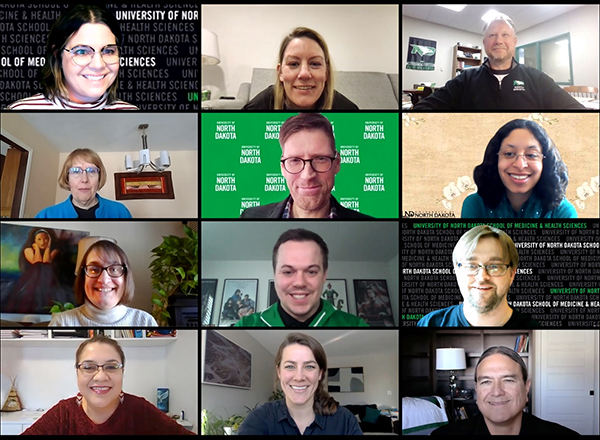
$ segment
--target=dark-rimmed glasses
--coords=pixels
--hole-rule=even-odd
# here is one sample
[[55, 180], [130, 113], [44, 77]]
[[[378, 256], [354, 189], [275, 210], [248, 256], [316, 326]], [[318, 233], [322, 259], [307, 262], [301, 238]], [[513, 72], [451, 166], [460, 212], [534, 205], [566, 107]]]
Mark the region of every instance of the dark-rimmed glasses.
[[473, 276], [478, 274], [481, 268], [485, 268], [486, 272], [491, 276], [504, 276], [511, 264], [496, 264], [498, 263], [483, 265], [475, 263], [458, 263], [458, 266], [461, 271], [467, 275]]
[[301, 173], [304, 169], [307, 162], [309, 163], [314, 171], [318, 173], [324, 173], [329, 171], [332, 167], [333, 162], [337, 156], [331, 157], [323, 156], [319, 156], [311, 159], [304, 159], [296, 157], [285, 158], [280, 161], [288, 172], [292, 174], [297, 174]]
[[83, 362], [77, 365], [76, 364], [76, 369], [86, 374], [96, 374], [101, 367], [104, 372], [109, 374], [112, 373], [116, 373], [120, 371], [123, 367], [122, 363], [116, 362], [110, 362], [103, 365], [99, 365], [94, 363], [88, 362]]
[[86, 275], [91, 278], [96, 278], [100, 277], [101, 273], [105, 270], [110, 277], [115, 278], [122, 276], [126, 272], [126, 268], [125, 264], [114, 264], [107, 267], [102, 267], [95, 265], [87, 265], [83, 268]]
[[[95, 48], [85, 45], [81, 45], [70, 48], [72, 49], [63, 48], [64, 51], [71, 53], [73, 62], [79, 66], [83, 67], [90, 64], [96, 52]], [[99, 52], [105, 64], [110, 65], [118, 63], [120, 55], [120, 47], [115, 44], [111, 44], [102, 48]]]

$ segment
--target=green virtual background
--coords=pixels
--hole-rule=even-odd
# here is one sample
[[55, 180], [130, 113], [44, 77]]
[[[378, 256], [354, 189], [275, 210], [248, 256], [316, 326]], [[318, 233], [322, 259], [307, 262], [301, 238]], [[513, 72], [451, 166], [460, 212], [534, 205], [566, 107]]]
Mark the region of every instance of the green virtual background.
[[[283, 201], [289, 194], [286, 182], [280, 170], [281, 149], [278, 140], [279, 129], [285, 120], [298, 113], [201, 113], [201, 218], [237, 218], [245, 208]], [[337, 149], [342, 159], [340, 171], [336, 176], [334, 189], [332, 193], [343, 206], [377, 218], [399, 218], [399, 115], [392, 113], [323, 113], [333, 125]]]

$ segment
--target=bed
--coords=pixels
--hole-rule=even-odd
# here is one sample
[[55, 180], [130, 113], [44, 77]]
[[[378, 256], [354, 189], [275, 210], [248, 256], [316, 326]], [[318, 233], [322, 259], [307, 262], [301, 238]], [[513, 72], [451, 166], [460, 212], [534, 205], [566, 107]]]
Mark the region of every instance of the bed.
[[438, 396], [427, 396], [423, 397], [402, 397], [402, 435], [428, 435], [434, 430], [440, 426], [447, 424], [448, 420], [443, 399]]

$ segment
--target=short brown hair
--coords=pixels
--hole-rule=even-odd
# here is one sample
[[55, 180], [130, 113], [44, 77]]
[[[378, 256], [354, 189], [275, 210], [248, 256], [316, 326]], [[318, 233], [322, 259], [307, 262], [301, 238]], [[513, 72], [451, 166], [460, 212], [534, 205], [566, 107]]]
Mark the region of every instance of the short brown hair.
[[311, 241], [315, 242], [321, 249], [323, 264], [323, 269], [325, 273], [328, 268], [328, 248], [324, 240], [316, 233], [305, 229], [299, 228], [297, 229], [290, 229], [281, 234], [276, 243], [273, 249], [272, 259], [273, 269], [275, 272], [278, 256], [278, 251], [280, 246], [284, 243], [288, 241], [304, 242]]
[[[308, 347], [312, 352], [321, 372], [321, 378], [315, 393], [314, 398], [313, 409], [316, 414], [325, 415], [331, 415], [336, 413], [339, 403], [329, 395], [326, 387], [327, 369], [327, 358], [324, 350], [321, 344], [314, 338], [305, 334], [299, 333], [289, 333], [279, 348], [275, 358], [275, 363], [276, 369], [279, 369], [285, 347], [296, 344]], [[277, 373], [275, 375], [275, 390], [279, 385], [279, 381]]]
[[79, 345], [76, 354], [76, 361], [75, 366], [79, 365], [81, 355], [83, 351], [88, 344], [95, 343], [102, 343], [110, 345], [118, 352], [121, 358], [121, 364], [125, 367], [125, 356], [123, 351], [121, 347], [116, 340], [110, 338], [102, 334], [99, 334], [90, 339], [88, 339]]
[[80, 158], [88, 162], [92, 163], [100, 169], [99, 182], [98, 191], [106, 184], [107, 173], [102, 161], [98, 154], [93, 150], [86, 148], [80, 148], [71, 152], [66, 159], [58, 179], [59, 186], [63, 189], [70, 190], [68, 179], [68, 171], [77, 158]]
[[290, 136], [304, 130], [319, 130], [323, 132], [329, 140], [333, 154], [337, 154], [335, 143], [335, 139], [332, 127], [330, 121], [324, 116], [318, 113], [301, 113], [287, 119], [281, 127], [279, 135], [279, 142], [283, 153], [284, 144]]
[[124, 274], [125, 279], [123, 295], [119, 303], [125, 305], [129, 304], [133, 298], [135, 287], [133, 277], [129, 261], [126, 254], [119, 246], [112, 242], [105, 240], [100, 240], [91, 245], [84, 255], [81, 261], [81, 265], [77, 270], [77, 274], [74, 287], [75, 297], [78, 304], [83, 304], [86, 298], [85, 287], [85, 279], [86, 275], [83, 267], [86, 265], [88, 256], [91, 251], [95, 249], [99, 252], [105, 255], [111, 260], [112, 264], [124, 264], [126, 267]]

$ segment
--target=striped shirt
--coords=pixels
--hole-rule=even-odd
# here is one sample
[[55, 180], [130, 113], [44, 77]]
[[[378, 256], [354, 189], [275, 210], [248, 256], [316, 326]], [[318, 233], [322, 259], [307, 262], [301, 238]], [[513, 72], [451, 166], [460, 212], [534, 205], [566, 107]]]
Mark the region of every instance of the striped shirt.
[[139, 110], [137, 106], [118, 100], [108, 104], [108, 93], [106, 93], [97, 101], [90, 103], [76, 103], [69, 101], [65, 101], [58, 97], [51, 101], [41, 93], [16, 101], [8, 106], [7, 109], [12, 110]]

